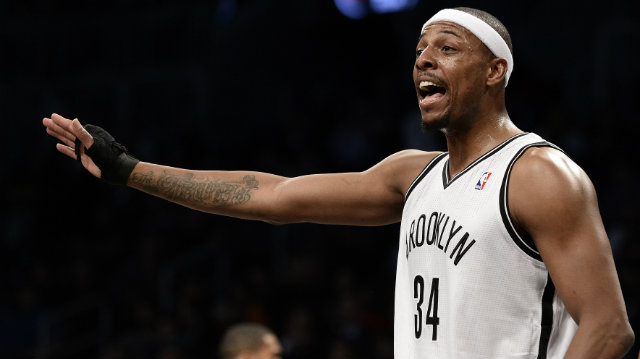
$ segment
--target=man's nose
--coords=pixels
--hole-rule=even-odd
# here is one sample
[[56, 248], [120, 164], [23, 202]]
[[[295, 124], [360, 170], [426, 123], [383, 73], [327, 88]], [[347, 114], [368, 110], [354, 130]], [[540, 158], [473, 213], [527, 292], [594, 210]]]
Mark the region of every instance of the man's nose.
[[418, 69], [422, 70], [426, 69], [435, 68], [436, 66], [436, 62], [431, 55], [431, 52], [426, 49], [418, 56], [418, 57], [415, 64]]

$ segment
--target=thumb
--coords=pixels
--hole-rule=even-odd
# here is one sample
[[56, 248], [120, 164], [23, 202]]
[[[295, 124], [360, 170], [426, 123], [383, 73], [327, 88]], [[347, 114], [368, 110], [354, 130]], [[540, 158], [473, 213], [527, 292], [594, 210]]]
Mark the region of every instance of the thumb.
[[93, 137], [88, 133], [80, 123], [78, 119], [77, 118], [72, 121], [71, 128], [73, 133], [81, 142], [85, 148], [89, 148], [93, 145], [94, 141]]

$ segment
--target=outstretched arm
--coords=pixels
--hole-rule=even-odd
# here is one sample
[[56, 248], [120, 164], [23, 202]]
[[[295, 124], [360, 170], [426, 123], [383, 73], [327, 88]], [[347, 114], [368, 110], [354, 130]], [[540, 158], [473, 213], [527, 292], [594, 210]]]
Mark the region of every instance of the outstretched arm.
[[134, 170], [129, 181], [129, 186], [197, 210], [240, 218], [253, 219], [274, 223], [308, 222], [338, 224], [369, 225], [381, 225], [395, 222], [400, 218], [402, 203], [402, 194], [396, 194], [381, 183], [374, 183], [371, 178], [377, 176], [366, 172], [356, 173], [321, 174], [289, 178], [266, 173], [246, 171], [195, 171], [141, 162]]
[[[137, 164], [128, 179], [127, 185], [153, 195], [200, 211], [241, 218], [260, 220], [273, 223], [310, 222], [331, 224], [380, 225], [397, 222], [400, 218], [406, 189], [419, 172], [435, 155], [418, 151], [404, 151], [390, 156], [367, 171], [350, 173], [320, 174], [290, 178], [265, 173], [249, 171], [199, 171], [176, 168], [143, 162]], [[71, 121], [55, 114], [43, 120], [48, 133], [63, 142], [57, 145], [58, 150], [69, 157], [76, 159], [74, 138], [79, 138], [85, 148], [91, 148], [93, 140], [77, 120]], [[82, 165], [97, 178], [101, 176], [100, 168], [81, 150]]]
[[587, 175], [565, 155], [556, 150], [548, 148], [532, 148], [515, 164], [511, 177], [509, 192], [509, 204], [515, 221], [531, 235], [545, 263], [557, 290], [571, 316], [579, 326], [566, 354], [566, 358], [607, 358], [622, 357], [630, 348], [633, 343], [633, 333], [628, 321], [625, 306], [608, 239], [600, 215], [595, 191]]

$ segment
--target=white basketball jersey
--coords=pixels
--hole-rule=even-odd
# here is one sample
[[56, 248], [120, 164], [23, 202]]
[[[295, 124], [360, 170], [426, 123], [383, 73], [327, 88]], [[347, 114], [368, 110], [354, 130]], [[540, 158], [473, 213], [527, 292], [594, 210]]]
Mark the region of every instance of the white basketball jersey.
[[396, 359], [415, 358], [492, 358], [561, 358], [565, 353], [577, 328], [556, 292], [547, 270], [531, 238], [525, 233], [514, 227], [509, 211], [507, 197], [510, 173], [515, 163], [529, 147], [554, 146], [533, 133], [523, 133], [510, 138], [476, 160], [454, 177], [450, 179], [448, 153], [442, 153], [432, 160], [415, 180], [407, 191], [401, 224], [396, 281], [394, 342]]

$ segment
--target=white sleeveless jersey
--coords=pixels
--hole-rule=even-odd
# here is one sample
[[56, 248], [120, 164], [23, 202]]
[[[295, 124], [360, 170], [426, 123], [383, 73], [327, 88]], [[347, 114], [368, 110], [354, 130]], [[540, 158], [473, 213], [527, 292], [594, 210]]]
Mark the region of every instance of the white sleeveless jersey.
[[443, 153], [434, 158], [414, 181], [407, 192], [402, 216], [396, 280], [394, 338], [395, 358], [456, 358], [561, 358], [565, 353], [577, 328], [556, 292], [547, 270], [531, 238], [514, 227], [506, 199], [511, 168], [529, 147], [553, 146], [534, 133], [523, 133], [510, 138], [479, 158], [454, 177], [449, 179], [448, 153]]

